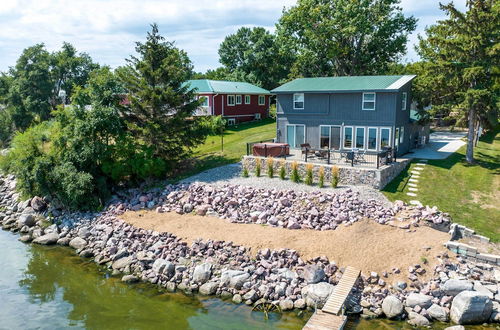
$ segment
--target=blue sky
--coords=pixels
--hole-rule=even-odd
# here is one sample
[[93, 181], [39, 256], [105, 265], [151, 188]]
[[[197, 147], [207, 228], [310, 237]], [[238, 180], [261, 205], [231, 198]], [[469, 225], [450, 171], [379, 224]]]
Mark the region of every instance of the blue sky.
[[[115, 67], [125, 63], [125, 58], [134, 53], [134, 42], [143, 40], [151, 22], [157, 22], [161, 33], [170, 40], [175, 40], [177, 46], [187, 51], [197, 71], [202, 71], [219, 66], [217, 53], [219, 45], [226, 35], [236, 32], [240, 26], [262, 26], [272, 31], [275, 23], [281, 15], [283, 7], [289, 7], [295, 4], [296, 0], [118, 0], [0, 0], [0, 71], [4, 71], [13, 65], [24, 48], [34, 44], [43, 42], [50, 51], [60, 48], [63, 41], [71, 42], [78, 50], [89, 53], [95, 61]], [[424, 28], [444, 17], [437, 0], [402, 0], [401, 5], [405, 14], [413, 15], [419, 19], [417, 30], [411, 35], [405, 60], [414, 60], [418, 59], [413, 47], [419, 33], [423, 34]], [[457, 7], [464, 11], [466, 0], [454, 0]]]

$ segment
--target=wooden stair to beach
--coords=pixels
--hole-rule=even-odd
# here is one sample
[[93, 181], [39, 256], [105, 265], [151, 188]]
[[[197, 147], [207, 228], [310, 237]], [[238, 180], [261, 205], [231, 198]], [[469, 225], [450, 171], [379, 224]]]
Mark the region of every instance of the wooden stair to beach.
[[347, 318], [341, 313], [342, 309], [360, 274], [359, 270], [352, 267], [347, 267], [343, 274], [341, 279], [326, 302], [321, 311], [316, 311], [303, 328], [306, 330], [342, 330], [347, 320]]

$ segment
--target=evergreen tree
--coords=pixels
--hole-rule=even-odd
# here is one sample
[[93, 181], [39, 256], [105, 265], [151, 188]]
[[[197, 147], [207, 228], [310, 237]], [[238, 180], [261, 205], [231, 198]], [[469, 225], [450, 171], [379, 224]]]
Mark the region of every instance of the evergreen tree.
[[500, 58], [500, 49], [498, 40], [500, 21], [500, 5], [498, 1], [492, 0], [467, 0], [467, 11], [463, 13], [456, 9], [453, 3], [439, 6], [447, 13], [448, 18], [426, 29], [426, 38], [420, 38], [418, 50], [422, 58], [427, 61], [431, 72], [435, 75], [432, 88], [441, 92], [441, 97], [432, 99], [432, 105], [460, 111], [467, 118], [468, 126], [468, 139], [466, 157], [467, 163], [474, 163], [473, 152], [476, 128], [476, 124], [480, 121], [484, 125], [495, 126], [498, 122], [498, 110], [499, 88], [495, 84], [498, 80], [498, 65]]
[[180, 160], [188, 156], [192, 148], [204, 141], [209, 130], [204, 120], [193, 116], [194, 111], [201, 105], [195, 98], [195, 93], [184, 82], [192, 76], [192, 64], [185, 52], [175, 47], [173, 43], [167, 41], [159, 34], [157, 24], [152, 24], [152, 30], [147, 35], [146, 43], [136, 42], [136, 48], [137, 56], [131, 56], [126, 66], [116, 70], [127, 92], [128, 104], [124, 105], [121, 112], [127, 122], [129, 129], [145, 148], [151, 148], [154, 156], [165, 160], [169, 166], [166, 170], [172, 170], [174, 165]]

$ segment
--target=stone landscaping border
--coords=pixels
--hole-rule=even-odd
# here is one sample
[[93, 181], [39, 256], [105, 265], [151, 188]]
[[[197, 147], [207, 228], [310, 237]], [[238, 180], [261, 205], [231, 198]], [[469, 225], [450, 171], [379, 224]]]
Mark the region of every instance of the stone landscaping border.
[[474, 247], [467, 244], [461, 243], [455, 241], [461, 238], [470, 238], [477, 239], [485, 243], [489, 243], [490, 239], [484, 236], [475, 234], [475, 231], [462, 225], [452, 224], [450, 227], [450, 232], [451, 237], [449, 241], [444, 244], [446, 248], [455, 253], [465, 258], [475, 260], [481, 262], [490, 264], [500, 266], [500, 255], [489, 254], [485, 253], [478, 252], [478, 249]]
[[[384, 165], [378, 169], [374, 168], [366, 168], [345, 166], [336, 164], [319, 164], [308, 162], [281, 159], [275, 157], [274, 162], [274, 166], [276, 177], [279, 172], [280, 167], [283, 161], [289, 174], [291, 171], [292, 162], [297, 162], [299, 174], [301, 178], [305, 178], [307, 165], [313, 165], [313, 175], [316, 182], [318, 177], [319, 168], [324, 166], [325, 172], [325, 182], [330, 182], [331, 168], [337, 166], [340, 171], [340, 184], [351, 185], [366, 185], [381, 190], [407, 167], [412, 159], [398, 159], [398, 161], [389, 165]], [[258, 158], [261, 159], [262, 175], [266, 175], [267, 165], [267, 158], [254, 156], [243, 156], [242, 165], [246, 167], [251, 176], [255, 171], [256, 164], [255, 160]]]

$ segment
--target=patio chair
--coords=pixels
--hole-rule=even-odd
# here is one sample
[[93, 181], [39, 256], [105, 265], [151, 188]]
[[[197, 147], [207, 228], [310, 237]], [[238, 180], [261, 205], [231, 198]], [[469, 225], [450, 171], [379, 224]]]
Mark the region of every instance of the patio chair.
[[[311, 147], [309, 143], [303, 143], [305, 144], [300, 144], [301, 150], [301, 156], [303, 156], [310, 151]], [[310, 156], [308, 153], [308, 157]]]
[[366, 151], [364, 150], [360, 151], [358, 151], [355, 155], [356, 159], [354, 159], [358, 162], [362, 162], [366, 163], [366, 161], [365, 157]]

